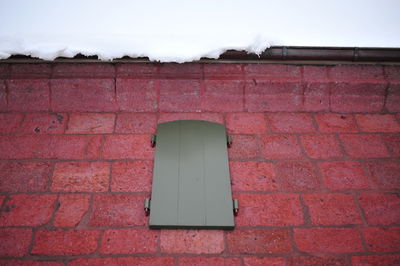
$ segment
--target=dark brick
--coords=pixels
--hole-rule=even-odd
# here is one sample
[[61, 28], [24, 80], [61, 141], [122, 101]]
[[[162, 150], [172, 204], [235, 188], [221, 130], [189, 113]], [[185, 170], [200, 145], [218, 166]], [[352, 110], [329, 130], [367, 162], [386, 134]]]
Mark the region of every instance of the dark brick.
[[303, 68], [303, 77], [305, 81], [318, 82], [327, 82], [328, 80], [328, 76], [327, 67], [325, 66], [318, 66], [304, 65]]
[[200, 82], [197, 80], [160, 80], [160, 100], [159, 105], [160, 111], [167, 112], [186, 112], [201, 111], [201, 93]]
[[29, 79], [25, 80], [18, 79], [14, 80], [7, 80], [7, 86], [9, 91], [8, 96], [8, 109], [15, 111], [48, 111], [50, 106], [50, 98], [49, 81], [40, 79]]
[[126, 64], [122, 63], [124, 64], [117, 64], [116, 67], [116, 71], [117, 77], [122, 77], [141, 78], [154, 78], [158, 77], [158, 64], [148, 63], [134, 63]]
[[203, 64], [204, 78], [207, 79], [242, 79], [244, 76], [243, 68], [243, 64], [229, 63], [231, 64], [215, 64], [211, 63], [209, 64]]
[[361, 207], [365, 213], [366, 219], [369, 225], [385, 225], [398, 224], [400, 220], [400, 197], [395, 194], [373, 193], [364, 193], [359, 196], [359, 202]]
[[103, 148], [103, 157], [107, 159], [153, 159], [154, 150], [151, 146], [150, 140], [150, 135], [112, 135], [106, 137]]
[[384, 134], [383, 139], [386, 145], [390, 151], [393, 157], [400, 157], [400, 134], [395, 134], [397, 135], [385, 135]]
[[244, 265], [247, 266], [266, 266], [264, 265], [273, 266], [285, 266], [285, 258], [281, 257], [244, 257]]
[[20, 128], [19, 132], [25, 134], [63, 134], [64, 132], [66, 118], [66, 114], [48, 113], [27, 113], [25, 118]]
[[392, 83], [389, 85], [388, 92], [385, 105], [386, 109], [390, 112], [400, 112], [400, 83], [398, 82], [396, 83]]
[[117, 97], [117, 102], [119, 107], [121, 111], [136, 112], [149, 112], [156, 111], [158, 107], [157, 102], [157, 81], [153, 80], [124, 79], [117, 79], [116, 85]]
[[301, 266], [305, 265], [322, 266], [339, 266], [343, 265], [344, 266], [348, 265], [344, 257], [340, 257], [320, 256], [316, 257], [307, 256], [303, 256], [299, 257], [290, 257], [287, 265], [292, 266]]
[[244, 107], [244, 83], [241, 81], [225, 81], [221, 82], [220, 80], [205, 80], [204, 83], [205, 89], [205, 93], [202, 101], [202, 110], [206, 111], [217, 112], [239, 112], [243, 111]]
[[358, 134], [348, 135], [344, 134], [339, 136], [342, 141], [345, 150], [350, 157], [355, 158], [379, 158], [390, 157], [384, 143], [380, 135], [366, 134]]
[[334, 135], [302, 135], [301, 138], [302, 143], [306, 152], [308, 156], [314, 159], [319, 159], [338, 158], [343, 157], [342, 151], [339, 146], [339, 142]]
[[40, 78], [45, 79], [50, 77], [52, 73], [52, 68], [50, 64], [10, 64], [10, 78], [17, 79], [33, 79]]
[[290, 161], [286, 162], [278, 162], [276, 165], [278, 179], [281, 185], [283, 190], [288, 191], [295, 191], [314, 190], [319, 188], [319, 183], [315, 168], [310, 162], [303, 162]]
[[5, 266], [63, 266], [64, 264], [62, 262], [37, 260], [1, 260], [0, 258], [0, 265]]
[[378, 252], [400, 252], [400, 227], [381, 228], [375, 227], [370, 228], [366, 228], [362, 229], [363, 234], [365, 239], [367, 243], [367, 247], [369, 251]]
[[26, 159], [35, 157], [35, 152], [37, 145], [37, 140], [35, 137], [31, 136], [4, 135], [3, 135], [0, 135], [0, 159]]
[[126, 113], [118, 114], [115, 132], [118, 133], [134, 133], [138, 134], [145, 133], [154, 134], [156, 130], [157, 122], [157, 118], [156, 114]]
[[232, 182], [232, 191], [269, 191], [278, 190], [278, 185], [277, 183], [275, 171], [272, 163], [264, 162], [230, 162], [230, 170]]
[[226, 124], [228, 132], [235, 134], [262, 134], [266, 133], [266, 122], [263, 114], [253, 113], [234, 113], [232, 114], [227, 114], [226, 119]]
[[337, 66], [330, 67], [328, 71], [330, 79], [335, 82], [339, 81], [352, 82], [385, 82], [383, 70], [382, 66], [358, 65], [335, 65]]
[[301, 67], [293, 65], [289, 65], [265, 64], [248, 64], [244, 66], [244, 71], [247, 79], [253, 79], [282, 80], [301, 80]]
[[330, 105], [329, 99], [330, 97], [330, 90], [331, 84], [326, 83], [314, 82], [310, 83], [304, 83], [304, 92], [303, 107], [304, 111], [309, 112], [314, 112], [329, 111]]
[[390, 255], [374, 255], [356, 256], [352, 256], [351, 261], [352, 265], [356, 266], [379, 265], [399, 265], [400, 263], [400, 255], [392, 255], [388, 254]]
[[108, 266], [135, 265], [146, 266], [174, 266], [175, 262], [174, 258], [170, 257], [166, 257], [119, 257], [97, 258], [81, 258], [73, 260], [67, 265], [72, 266], [79, 266], [83, 265], [90, 266], [97, 266], [101, 265]]
[[89, 64], [67, 63], [63, 63], [61, 64], [55, 64], [53, 68], [52, 78], [114, 78], [115, 74], [115, 67], [111, 64], [98, 64], [100, 63], [93, 64]]
[[23, 115], [19, 113], [0, 113], [0, 133], [5, 134], [15, 133], [18, 129], [23, 119]]
[[100, 113], [76, 113], [70, 115], [67, 128], [66, 133], [71, 134], [93, 134], [112, 133], [114, 130], [115, 114]]
[[32, 229], [8, 228], [0, 228], [0, 237], [1, 241], [0, 248], [0, 257], [22, 257], [28, 253], [28, 249], [31, 242], [32, 234]]
[[400, 188], [400, 180], [399, 176], [400, 170], [400, 163], [397, 161], [372, 161], [367, 163], [367, 168], [372, 178], [372, 182], [379, 188], [384, 189], [393, 189], [395, 190]]
[[155, 253], [157, 250], [157, 244], [159, 236], [159, 232], [145, 229], [112, 229], [108, 230], [105, 230], [102, 237], [100, 253], [105, 254], [136, 254]]
[[267, 115], [268, 120], [268, 124], [271, 129], [273, 133], [309, 133], [315, 131], [312, 120], [311, 116], [309, 114], [301, 113], [272, 113]]
[[150, 161], [134, 161], [132, 162], [114, 162], [112, 165], [112, 172], [111, 191], [116, 192], [151, 192], [151, 187], [152, 173], [153, 163]]
[[56, 213], [54, 221], [54, 226], [61, 227], [76, 227], [81, 220], [84, 214], [88, 211], [89, 205], [89, 201], [90, 195], [78, 194], [65, 194], [59, 196], [59, 207]]
[[303, 158], [303, 153], [302, 155], [301, 149], [296, 136], [292, 135], [264, 135], [262, 138], [262, 144], [263, 154], [264, 158], [269, 159], [290, 159]]
[[159, 76], [162, 78], [183, 79], [200, 79], [202, 76], [202, 65], [197, 63], [184, 63], [180, 64], [174, 63], [168, 63], [166, 64], [160, 64], [159, 72]]
[[[0, 80], [0, 111], [6, 111], [8, 110], [7, 97], [7, 91], [6, 86], [4, 81]], [[1, 72], [0, 70], [0, 74], [1, 76]], [[0, 66], [1, 68], [1, 64]]]

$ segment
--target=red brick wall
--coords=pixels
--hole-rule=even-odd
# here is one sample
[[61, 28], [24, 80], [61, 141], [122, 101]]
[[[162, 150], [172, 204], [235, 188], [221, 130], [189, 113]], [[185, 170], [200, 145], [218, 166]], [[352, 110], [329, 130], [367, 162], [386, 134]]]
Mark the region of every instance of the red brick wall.
[[[308, 66], [260, 64], [171, 64], [0, 64], [0, 265], [90, 265], [364, 265], [393, 265], [400, 263], [400, 66]], [[234, 197], [239, 199], [240, 213], [235, 219], [237, 227], [234, 231], [204, 230], [148, 230], [148, 219], [143, 212], [143, 200], [150, 195], [154, 150], [150, 145], [150, 136], [155, 132], [157, 123], [178, 119], [202, 119], [226, 124], [234, 142], [229, 154]]]

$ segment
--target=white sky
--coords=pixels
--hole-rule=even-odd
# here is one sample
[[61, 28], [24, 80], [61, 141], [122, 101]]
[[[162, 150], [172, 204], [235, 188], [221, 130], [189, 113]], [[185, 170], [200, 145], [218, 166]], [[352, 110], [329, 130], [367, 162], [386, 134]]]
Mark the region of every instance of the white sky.
[[298, 46], [392, 47], [400, 47], [400, 0], [278, 0], [274, 1], [258, 0], [138, 0], [0, 0], [0, 58], [6, 58], [13, 54], [23, 54], [46, 59], [53, 59], [59, 56], [71, 57], [79, 53], [87, 55], [97, 55], [104, 60], [109, 60], [127, 55], [132, 57], [147, 56], [152, 60], [167, 62], [182, 62], [195, 60], [205, 57], [215, 58], [225, 50], [230, 49], [244, 50], [259, 53], [271, 45]]

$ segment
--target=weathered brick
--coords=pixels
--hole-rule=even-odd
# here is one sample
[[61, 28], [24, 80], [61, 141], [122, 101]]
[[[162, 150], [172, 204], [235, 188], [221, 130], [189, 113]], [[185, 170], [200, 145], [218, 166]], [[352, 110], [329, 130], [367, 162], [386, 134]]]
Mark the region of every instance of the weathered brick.
[[82, 135], [53, 135], [49, 136], [42, 136], [35, 138], [38, 142], [36, 154], [38, 158], [61, 159], [79, 159], [84, 158], [86, 142], [86, 137]]
[[329, 111], [329, 99], [330, 89], [331, 85], [327, 83], [316, 82], [304, 83], [303, 107], [304, 111], [309, 112], [314, 112]]
[[[6, 111], [8, 110], [7, 97], [7, 91], [5, 83], [3, 80], [0, 80], [0, 111]], [[1, 72], [0, 70], [0, 74], [1, 76]]]
[[330, 265], [331, 266], [336, 265], [334, 266], [339, 266], [343, 265], [344, 266], [348, 265], [344, 257], [340, 257], [322, 256], [315, 257], [307, 256], [302, 256], [298, 257], [290, 257], [287, 265], [292, 266], [301, 266], [305, 265], [322, 266], [326, 266]]
[[159, 105], [160, 111], [169, 112], [186, 112], [201, 111], [201, 93], [200, 82], [197, 80], [160, 80], [160, 100]]
[[106, 137], [103, 148], [103, 157], [107, 159], [153, 159], [154, 150], [151, 146], [150, 139], [150, 135], [112, 135]]
[[33, 158], [35, 155], [35, 150], [37, 146], [37, 139], [32, 136], [27, 136], [5, 135], [0, 135], [0, 159], [22, 159]]
[[349, 114], [340, 114], [328, 113], [325, 113], [321, 114], [316, 114], [315, 118], [318, 124], [319, 130], [319, 131], [328, 133], [345, 132], [349, 133], [358, 131], [353, 115]]
[[161, 78], [184, 79], [200, 79], [202, 76], [202, 66], [201, 64], [193, 63], [184, 63], [180, 64], [174, 63], [170, 63], [166, 64], [160, 64], [159, 71], [159, 75]]
[[82, 111], [97, 112], [95, 111], [105, 112], [116, 111], [118, 108], [116, 103], [115, 86], [113, 79], [81, 79], [53, 79], [50, 84], [52, 93], [52, 99], [51, 106], [52, 110], [61, 112], [64, 111], [73, 112]]
[[343, 156], [342, 152], [339, 146], [339, 142], [334, 135], [301, 135], [301, 141], [306, 152], [308, 156], [314, 159], [318, 159], [339, 158]]
[[59, 196], [59, 207], [56, 213], [54, 221], [54, 226], [61, 227], [76, 227], [79, 223], [84, 214], [88, 211], [89, 205], [89, 200], [90, 196], [82, 194], [67, 194]]
[[370, 132], [400, 132], [400, 124], [396, 119], [394, 115], [388, 114], [356, 114], [355, 117], [361, 131]]
[[400, 157], [400, 134], [395, 134], [397, 135], [385, 135], [384, 134], [383, 139], [386, 145], [391, 153], [393, 157]]
[[36, 233], [33, 247], [31, 253], [37, 255], [72, 255], [89, 254], [93, 252], [97, 249], [97, 243], [99, 235], [98, 231], [92, 230], [62, 230], [48, 231], [45, 229], [39, 229]]
[[393, 189], [395, 190], [400, 188], [400, 181], [399, 177], [400, 169], [400, 163], [397, 161], [372, 161], [366, 163], [367, 167], [372, 179], [372, 183], [379, 188], [384, 189]]
[[115, 74], [115, 70], [113, 65], [105, 63], [106, 64], [88, 64], [66, 63], [56, 64], [53, 67], [52, 78], [114, 78]]
[[205, 63], [207, 64], [203, 64], [203, 68], [204, 76], [205, 79], [242, 79], [244, 75], [243, 68], [243, 64], [229, 63], [231, 64], [215, 64], [211, 63], [209, 64]]
[[50, 64], [10, 64], [10, 78], [17, 79], [37, 79], [41, 78], [43, 79], [50, 78], [50, 77], [52, 73], [52, 68]]
[[318, 66], [304, 65], [303, 68], [303, 77], [305, 81], [322, 82], [327, 82], [328, 80], [328, 74], [327, 67], [325, 66]]
[[0, 209], [2, 205], [4, 200], [5, 200], [6, 196], [4, 195], [0, 195]]
[[11, 70], [11, 64], [7, 64], [4, 63], [0, 64], [0, 79], [5, 78], [9, 78]]
[[301, 67], [293, 65], [289, 65], [265, 64], [248, 64], [244, 66], [244, 70], [246, 78], [253, 79], [265, 79], [269, 80], [273, 79], [280, 80], [301, 80]]
[[359, 196], [359, 203], [365, 214], [366, 219], [369, 225], [385, 225], [398, 224], [400, 220], [400, 197], [395, 194], [373, 193], [364, 193]]
[[28, 80], [15, 79], [17, 80], [7, 80], [8, 94], [8, 109], [15, 111], [45, 111], [49, 110], [50, 104], [50, 98], [49, 81], [40, 79], [34, 80], [26, 79]]
[[0, 161], [0, 192], [42, 192], [47, 191], [48, 187], [48, 183], [51, 172], [51, 164], [44, 162], [20, 162]]
[[157, 118], [156, 114], [151, 114], [131, 113], [119, 113], [117, 119], [115, 133], [133, 133], [138, 134], [145, 133], [154, 134], [156, 130]]
[[285, 258], [281, 257], [244, 257], [244, 265], [247, 266], [266, 266], [264, 265], [273, 266], [282, 266], [286, 265], [285, 262]]
[[117, 79], [116, 86], [117, 95], [117, 99], [118, 105], [121, 111], [138, 112], [149, 112], [156, 111], [158, 107], [157, 102], [157, 81], [151, 80], [125, 79]]
[[351, 195], [345, 194], [319, 193], [313, 194], [303, 194], [303, 198], [305, 203], [308, 207], [309, 212], [311, 219], [312, 224], [317, 225], [337, 225], [358, 224], [362, 224], [361, 216], [357, 209], [357, 207]]
[[385, 82], [384, 78], [383, 67], [375, 65], [376, 66], [368, 65], [337, 65], [328, 68], [328, 74], [331, 80], [335, 81], [358, 82]]
[[122, 63], [124, 64], [117, 64], [116, 67], [116, 71], [117, 77], [123, 77], [142, 78], [153, 78], [158, 77], [158, 70], [159, 64], [149, 63], [134, 63], [126, 64]]
[[397, 83], [393, 83], [389, 84], [389, 86], [385, 104], [386, 109], [390, 112], [400, 112], [400, 84], [398, 81]]
[[319, 188], [319, 183], [315, 168], [310, 162], [304, 162], [289, 161], [285, 162], [278, 162], [276, 165], [278, 179], [281, 185], [283, 190], [290, 191], [295, 191], [314, 190]]
[[352, 256], [351, 261], [352, 265], [356, 266], [381, 265], [399, 265], [400, 263], [400, 255], [393, 255], [387, 254], [389, 255], [374, 255], [356, 256]]
[[264, 162], [230, 162], [230, 170], [232, 181], [232, 191], [270, 191], [277, 190], [278, 188], [275, 171], [273, 167], [272, 163]]
[[45, 260], [47, 261], [41, 260], [0, 260], [0, 265], [5, 266], [62, 266], [65, 264], [62, 262], [51, 261]]
[[152, 173], [153, 163], [150, 161], [134, 161], [132, 162], [116, 162], [112, 164], [112, 172], [111, 191], [116, 192], [150, 192], [151, 188]]
[[89, 159], [97, 159], [101, 157], [102, 145], [103, 136], [99, 135], [92, 135], [87, 137], [87, 141], [86, 158]]
[[65, 122], [66, 114], [56, 113], [27, 113], [25, 118], [20, 128], [19, 132], [25, 134], [64, 134]]
[[271, 113], [267, 115], [268, 120], [268, 124], [271, 129], [273, 133], [309, 133], [315, 131], [312, 120], [311, 116], [309, 114], [301, 113]]
[[260, 155], [260, 141], [258, 137], [257, 136], [241, 135], [233, 135], [232, 138], [233, 143], [231, 147], [228, 149], [229, 159], [254, 159], [259, 157]]
[[400, 252], [400, 227], [391, 227], [385, 228], [371, 227], [362, 229], [365, 240], [367, 244], [367, 250], [375, 252]]
[[143, 225], [147, 224], [147, 219], [143, 210], [143, 207], [145, 196], [141, 196], [121, 194], [95, 194], [92, 208], [92, 212], [90, 218], [90, 226], [124, 226]]
[[226, 120], [227, 128], [228, 132], [236, 134], [262, 134], [266, 133], [267, 128], [266, 127], [266, 122], [263, 114], [249, 113], [235, 113], [226, 115]]
[[0, 237], [1, 241], [0, 248], [0, 257], [22, 257], [28, 253], [28, 249], [31, 242], [32, 234], [32, 229], [8, 228], [0, 228]]
[[179, 120], [201, 120], [213, 122], [223, 124], [224, 122], [223, 114], [221, 113], [160, 113], [159, 119], [158, 123], [162, 123], [167, 122]]
[[221, 254], [224, 250], [224, 242], [223, 231], [207, 230], [161, 230], [160, 242], [161, 252], [164, 253], [178, 253], [201, 254]]
[[379, 158], [390, 157], [384, 143], [380, 135], [366, 134], [358, 134], [350, 135], [344, 134], [340, 136], [340, 140], [341, 138], [345, 150], [350, 157], [357, 158]]
[[295, 135], [264, 135], [262, 138], [262, 144], [263, 154], [264, 158], [269, 159], [294, 159], [303, 157], [300, 146], [297, 139]]
[[400, 68], [397, 66], [393, 66], [395, 65], [389, 66], [390, 65], [386, 66], [382, 66], [384, 67], [384, 72], [387, 80], [392, 81], [400, 81]]
[[76, 113], [70, 115], [67, 129], [65, 133], [72, 134], [76, 134], [76, 133], [80, 134], [82, 133], [93, 134], [112, 133], [114, 130], [115, 114], [99, 113]]
[[236, 218], [236, 224], [239, 226], [256, 226], [260, 225], [265, 226], [280, 226], [299, 225], [304, 223], [302, 208], [298, 195], [294, 194], [239, 194], [234, 197], [239, 200], [240, 206], [240, 214]]
[[[23, 115], [19, 113], [0, 113], [0, 133], [5, 134], [15, 133], [18, 129], [22, 121], [23, 117]], [[0, 109], [1, 111], [1, 106]]]
[[365, 189], [369, 188], [369, 182], [367, 177], [365, 174], [361, 164], [359, 162], [349, 161], [331, 161], [327, 162], [319, 162], [318, 165], [322, 174], [323, 179], [325, 184], [329, 189], [334, 190], [344, 190], [361, 189]]
[[241, 259], [239, 258], [213, 257], [180, 257], [179, 260], [179, 266], [211, 266], [209, 265], [218, 266], [241, 266]]
[[243, 81], [226, 81], [222, 82], [219, 80], [204, 80], [205, 91], [204, 96], [202, 104], [202, 110], [214, 112], [239, 112], [243, 111], [244, 107], [244, 85]]
[[109, 174], [110, 164], [107, 162], [58, 162], [55, 166], [52, 185], [51, 186], [51, 191], [62, 192], [104, 192], [108, 190], [109, 182]]
[[157, 243], [159, 236], [159, 232], [145, 229], [113, 229], [109, 230], [105, 230], [102, 237], [100, 253], [105, 254], [136, 254], [155, 253], [157, 250]]
[[317, 253], [321, 252], [326, 253], [340, 253], [359, 252], [363, 251], [363, 248], [361, 238], [359, 234], [356, 229], [350, 228], [294, 228], [294, 238], [298, 248], [300, 251]]
[[152, 266], [174, 266], [175, 262], [174, 258], [170, 257], [109, 257], [107, 258], [81, 258], [73, 260], [67, 265], [72, 266], [79, 266], [83, 265], [90, 266], [97, 266], [101, 265], [114, 266], [129, 265]]
[[9, 199], [5, 204], [3, 211], [0, 216], [0, 226], [36, 226], [46, 224], [50, 219], [53, 213], [56, 199], [56, 195], [39, 195], [33, 194], [29, 195], [21, 194], [11, 195]]
[[288, 231], [284, 229], [237, 229], [227, 233], [227, 243], [229, 252], [233, 253], [248, 254], [278, 254], [287, 253], [292, 250], [290, 237]]

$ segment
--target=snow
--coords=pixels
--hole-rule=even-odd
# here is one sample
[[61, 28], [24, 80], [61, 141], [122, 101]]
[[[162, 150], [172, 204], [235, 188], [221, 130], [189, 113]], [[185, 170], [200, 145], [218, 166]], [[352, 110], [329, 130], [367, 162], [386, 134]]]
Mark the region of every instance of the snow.
[[79, 53], [86, 55], [98, 55], [101, 60], [110, 60], [124, 56], [137, 57], [147, 57], [151, 60], [165, 62], [185, 62], [197, 60], [203, 57], [215, 58], [228, 49], [242, 50], [258, 54], [270, 46], [319, 46], [354, 47], [400, 47], [400, 0], [338, 0], [332, 1], [310, 0], [277, 0], [273, 1], [261, 0], [149, 0], [145, 1], [131, 0], [0, 0], [0, 60], [16, 54], [29, 55], [43, 59], [52, 60], [58, 57], [72, 57]]

